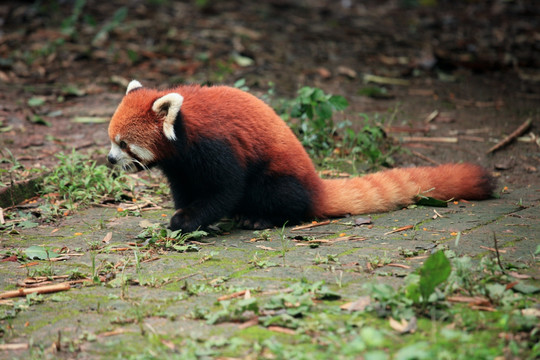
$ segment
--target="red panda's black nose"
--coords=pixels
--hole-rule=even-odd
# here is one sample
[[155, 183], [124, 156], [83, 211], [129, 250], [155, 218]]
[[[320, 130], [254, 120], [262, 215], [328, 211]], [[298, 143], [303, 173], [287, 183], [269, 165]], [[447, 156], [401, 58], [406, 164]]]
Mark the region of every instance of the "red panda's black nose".
[[107, 158], [110, 163], [112, 164], [116, 164], [117, 162], [116, 158], [113, 156], [111, 155], [113, 154], [108, 154]]

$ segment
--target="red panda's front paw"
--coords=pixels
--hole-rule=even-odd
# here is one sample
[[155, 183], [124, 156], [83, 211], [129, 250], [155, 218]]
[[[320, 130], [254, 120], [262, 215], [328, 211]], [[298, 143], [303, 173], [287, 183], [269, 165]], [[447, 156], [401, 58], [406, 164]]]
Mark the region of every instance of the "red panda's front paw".
[[171, 218], [169, 228], [173, 231], [180, 230], [184, 233], [195, 231], [198, 227], [198, 225], [193, 223], [187, 215], [182, 209], [178, 209]]

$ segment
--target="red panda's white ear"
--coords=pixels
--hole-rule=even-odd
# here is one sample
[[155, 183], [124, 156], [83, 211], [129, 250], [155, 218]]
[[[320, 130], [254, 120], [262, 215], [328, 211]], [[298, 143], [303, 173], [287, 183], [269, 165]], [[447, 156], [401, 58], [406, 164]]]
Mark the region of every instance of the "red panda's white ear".
[[130, 91], [131, 91], [135, 89], [143, 87], [142, 86], [142, 85], [139, 81], [135, 80], [132, 80], [128, 85], [126, 92], [127, 95]]
[[157, 113], [162, 112], [166, 113], [163, 125], [163, 131], [165, 136], [170, 140], [176, 140], [176, 135], [174, 131], [174, 123], [179, 112], [183, 102], [183, 98], [180, 94], [176, 93], [170, 93], [158, 99], [153, 103], [152, 110]]

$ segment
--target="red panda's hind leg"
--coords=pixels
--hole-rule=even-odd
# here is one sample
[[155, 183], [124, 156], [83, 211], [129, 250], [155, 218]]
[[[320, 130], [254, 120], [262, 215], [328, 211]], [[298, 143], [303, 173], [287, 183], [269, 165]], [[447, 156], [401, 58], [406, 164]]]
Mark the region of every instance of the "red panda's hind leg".
[[292, 176], [269, 174], [264, 171], [254, 173], [253, 169], [248, 169], [248, 173], [252, 175], [247, 178], [244, 194], [235, 213], [240, 220], [240, 226], [249, 229], [263, 229], [275, 226], [282, 226], [286, 223], [290, 225], [299, 223], [313, 216], [313, 195], [299, 180]]

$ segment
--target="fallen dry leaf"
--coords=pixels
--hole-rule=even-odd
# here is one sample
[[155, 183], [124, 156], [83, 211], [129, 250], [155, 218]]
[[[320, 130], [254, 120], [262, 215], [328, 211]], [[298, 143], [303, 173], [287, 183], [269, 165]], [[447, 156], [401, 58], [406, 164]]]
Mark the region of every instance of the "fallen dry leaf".
[[112, 232], [108, 232], [102, 240], [102, 243], [108, 244], [112, 238]]
[[338, 66], [337, 68], [337, 72], [339, 75], [343, 75], [348, 77], [352, 79], [356, 78], [357, 74], [358, 73], [354, 70], [350, 68], [343, 66]]
[[270, 326], [269, 325], [268, 330], [275, 332], [277, 332], [291, 335], [295, 335], [296, 332], [294, 330], [287, 328], [279, 326]]
[[520, 279], [530, 279], [531, 277], [530, 275], [524, 274], [520, 274], [514, 271], [511, 271], [507, 273], [507, 274], [515, 278]]
[[389, 319], [389, 324], [391, 328], [395, 330], [401, 334], [409, 333], [413, 333], [416, 331], [417, 325], [417, 321], [416, 317], [413, 317], [408, 321], [402, 318], [399, 322], [391, 317]]
[[256, 247], [264, 250], [271, 251], [276, 251], [276, 249], [262, 245], [257, 245]]
[[534, 308], [527, 308], [521, 310], [522, 315], [526, 316], [530, 316], [539, 317], [540, 319], [540, 309]]
[[456, 295], [458, 296], [453, 296], [447, 297], [446, 301], [452, 302], [463, 303], [467, 303], [471, 305], [491, 305], [489, 299], [482, 297], [477, 296], [473, 297], [468, 296], [464, 296]]
[[140, 221], [139, 223], [139, 227], [144, 228], [144, 229], [150, 227], [154, 225], [154, 224], [149, 221], [145, 219], [145, 220]]
[[355, 301], [343, 304], [339, 307], [343, 310], [351, 311], [364, 311], [367, 306], [371, 304], [371, 300], [370, 296], [362, 296]]
[[162, 339], [161, 338], [161, 343], [169, 349], [175, 351], [176, 349], [176, 347], [174, 343], [168, 340]]

